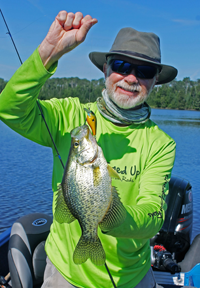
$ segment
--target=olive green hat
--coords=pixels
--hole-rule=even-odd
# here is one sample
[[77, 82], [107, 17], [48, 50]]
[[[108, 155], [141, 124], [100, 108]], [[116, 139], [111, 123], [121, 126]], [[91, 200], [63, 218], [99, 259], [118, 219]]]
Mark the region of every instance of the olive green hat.
[[103, 66], [106, 61], [106, 58], [110, 55], [122, 55], [127, 56], [131, 58], [144, 61], [151, 64], [154, 64], [161, 67], [161, 71], [159, 75], [157, 85], [167, 83], [171, 81], [176, 77], [178, 72], [176, 68], [168, 65], [161, 64], [160, 41], [159, 37], [155, 33], [140, 32], [132, 28], [122, 28], [119, 32], [109, 52], [92, 52], [88, 55], [93, 64], [97, 66], [103, 72]]

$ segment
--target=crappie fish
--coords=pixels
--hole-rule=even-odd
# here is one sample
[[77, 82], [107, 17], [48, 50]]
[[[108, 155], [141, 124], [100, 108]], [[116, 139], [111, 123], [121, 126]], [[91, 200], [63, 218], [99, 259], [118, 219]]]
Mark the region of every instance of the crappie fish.
[[73, 255], [74, 264], [83, 264], [89, 257], [94, 264], [99, 265], [105, 264], [106, 256], [102, 245], [97, 233], [98, 225], [105, 232], [122, 224], [126, 217], [126, 210], [121, 202], [115, 187], [111, 186], [111, 177], [119, 177], [115, 170], [108, 165], [105, 159], [101, 148], [97, 143], [95, 139], [92, 135], [87, 124], [71, 130], [71, 146], [64, 172], [62, 182], [58, 191], [54, 218], [60, 223], [64, 222], [69, 223], [77, 219], [81, 227], [82, 233]]

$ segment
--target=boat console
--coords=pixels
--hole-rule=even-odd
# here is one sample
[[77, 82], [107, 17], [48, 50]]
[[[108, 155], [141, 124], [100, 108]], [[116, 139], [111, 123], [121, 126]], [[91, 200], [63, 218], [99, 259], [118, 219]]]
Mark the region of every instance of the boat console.
[[181, 269], [181, 265], [176, 264], [184, 260], [185, 255], [190, 247], [191, 239], [192, 235], [193, 213], [193, 209], [192, 188], [189, 182], [183, 179], [173, 176], [169, 183], [169, 193], [166, 198], [167, 207], [164, 224], [159, 232], [150, 241], [152, 253], [151, 254], [151, 260], [153, 268], [166, 271], [173, 273], [179, 272]]

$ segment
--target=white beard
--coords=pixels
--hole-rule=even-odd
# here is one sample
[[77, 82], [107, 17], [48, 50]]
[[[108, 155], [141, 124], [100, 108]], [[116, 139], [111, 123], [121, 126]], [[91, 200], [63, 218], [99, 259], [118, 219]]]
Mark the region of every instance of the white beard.
[[[130, 85], [126, 82], [122, 80], [111, 86], [110, 82], [109, 77], [107, 77], [105, 83], [106, 89], [109, 96], [112, 101], [119, 107], [125, 109], [129, 109], [134, 108], [140, 105], [146, 101], [154, 86], [154, 82], [146, 94], [142, 93], [142, 88], [139, 83], [134, 84]], [[126, 90], [133, 92], [138, 92], [140, 93], [136, 96], [132, 96], [132, 97], [125, 94], [122, 94], [118, 92], [116, 92], [116, 87], [120, 87]]]

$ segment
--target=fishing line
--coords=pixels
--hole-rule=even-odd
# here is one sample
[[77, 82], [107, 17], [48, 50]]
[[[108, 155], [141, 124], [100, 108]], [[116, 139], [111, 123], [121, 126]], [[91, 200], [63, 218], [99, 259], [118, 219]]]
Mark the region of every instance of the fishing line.
[[[46, 15], [42, 15], [44, 16], [39, 17], [35, 20], [31, 22], [27, 25], [23, 27], [23, 28], [19, 30], [14, 33], [11, 34], [14, 35], [15, 35], [26, 29], [26, 28], [30, 26], [36, 22], [39, 22], [37, 21], [43, 17], [46, 17]], [[6, 36], [0, 36], [0, 39], [5, 39], [8, 37]], [[8, 32], [5, 34], [10, 34]]]
[[[48, 132], [53, 144], [56, 151], [58, 157], [60, 161], [63, 168], [64, 169], [65, 167], [62, 160], [57, 148], [57, 147], [54, 141], [51, 133], [47, 123], [44, 116], [41, 105], [40, 104], [38, 99], [37, 101], [36, 101], [42, 117], [46, 126]], [[21, 64], [23, 64], [22, 60], [21, 59], [18, 51], [11, 34], [5, 19], [1, 10], [0, 8], [0, 12], [4, 21], [11, 39], [13, 44], [16, 51]], [[109, 276], [114, 288], [117, 288], [117, 286], [116, 286], [112, 276], [106, 263], [105, 261], [105, 267]], [[90, 99], [90, 94], [89, 97]]]
[[112, 276], [106, 263], [105, 261], [105, 266], [109, 276], [114, 288], [117, 288], [117, 286], [116, 286]]
[[38, 22], [38, 20], [44, 17], [46, 17], [46, 15], [43, 15], [37, 18], [33, 21], [29, 23], [29, 24], [25, 26], [21, 29], [14, 33], [14, 35], [15, 35], [26, 29], [26, 28], [30, 26], [36, 22]]
[[54, 141], [51, 133], [47, 123], [44, 116], [41, 106], [39, 103], [38, 99], [37, 101], [37, 104], [39, 109], [41, 113], [40, 115], [41, 115], [43, 119], [46, 126], [48, 132], [53, 144], [56, 151], [58, 157], [60, 161], [63, 168], [64, 169], [65, 167], [62, 160], [57, 148], [57, 147]]

